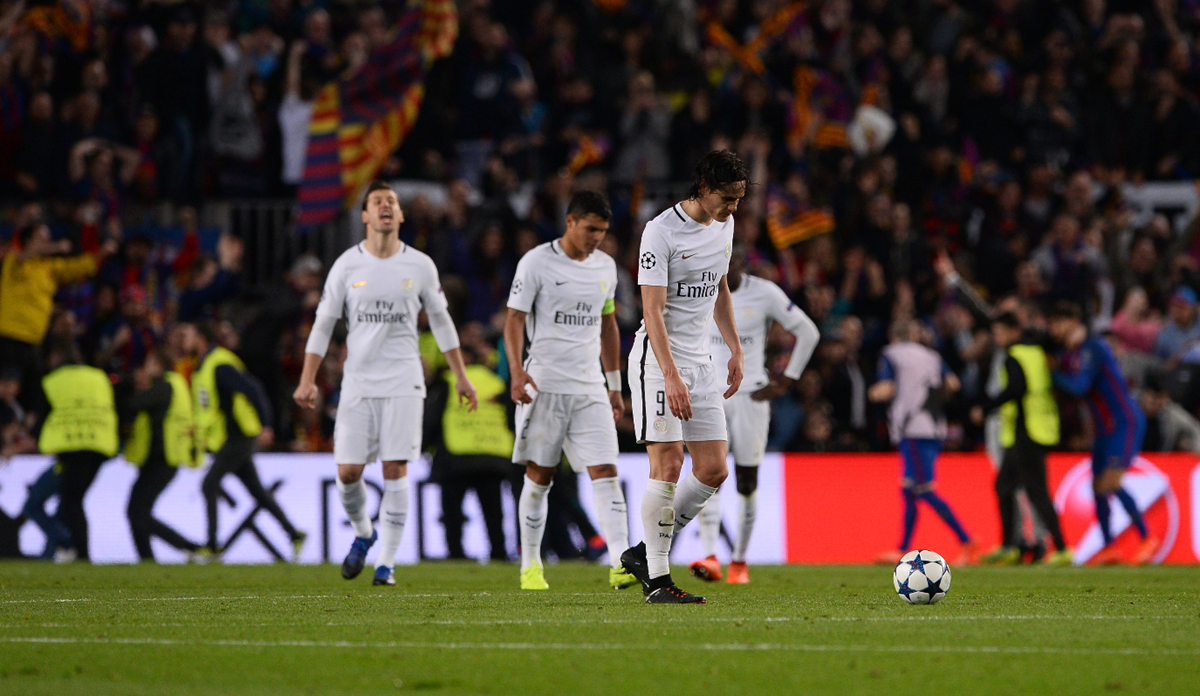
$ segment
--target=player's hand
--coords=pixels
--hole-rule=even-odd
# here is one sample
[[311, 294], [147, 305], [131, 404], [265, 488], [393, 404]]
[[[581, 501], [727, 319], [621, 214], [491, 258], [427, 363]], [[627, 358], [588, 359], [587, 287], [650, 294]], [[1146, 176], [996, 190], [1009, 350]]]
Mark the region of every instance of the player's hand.
[[515, 403], [527, 404], [532, 403], [533, 399], [528, 388], [532, 388], [535, 393], [538, 391], [538, 387], [526, 371], [519, 368], [512, 373], [511, 397]]
[[692, 408], [689, 391], [682, 379], [677, 373], [665, 379], [665, 394], [669, 410], [676, 417], [687, 422], [692, 416]]
[[314, 382], [306, 383], [301, 382], [295, 391], [293, 397], [296, 404], [302, 408], [309, 409], [316, 407], [319, 394], [318, 388]]
[[274, 443], [274, 429], [268, 426], [263, 428], [257, 437], [257, 442], [260, 448], [270, 448]]
[[985, 414], [983, 408], [980, 406], [973, 406], [970, 411], [970, 418], [973, 423], [977, 425], [982, 425], [985, 420]]
[[734, 395], [739, 389], [743, 378], [743, 355], [739, 352], [731, 357], [728, 364], [728, 376], [727, 383], [729, 387], [724, 394], [724, 398], [728, 399]]
[[609, 390], [608, 394], [613, 413], [614, 422], [619, 422], [624, 414], [624, 406], [625, 408], [622, 392]]
[[776, 380], [773, 380], [766, 386], [750, 394], [750, 399], [757, 402], [773, 400], [787, 393], [794, 381], [787, 377], [782, 377]]
[[466, 377], [456, 380], [456, 389], [460, 406], [465, 403], [471, 412], [477, 410], [478, 406], [478, 402], [475, 385]]

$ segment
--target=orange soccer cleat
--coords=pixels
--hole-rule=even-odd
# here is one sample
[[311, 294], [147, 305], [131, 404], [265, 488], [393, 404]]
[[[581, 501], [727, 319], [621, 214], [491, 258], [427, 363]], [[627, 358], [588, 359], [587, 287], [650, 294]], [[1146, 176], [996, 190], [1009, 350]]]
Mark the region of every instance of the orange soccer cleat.
[[961, 545], [960, 549], [960, 553], [956, 561], [956, 565], [961, 566], [978, 564], [981, 551], [978, 543], [973, 540], [969, 540]]
[[904, 554], [899, 550], [889, 550], [880, 553], [876, 556], [875, 563], [882, 565], [897, 565]]
[[702, 580], [710, 582], [720, 582], [722, 579], [722, 573], [720, 564], [715, 555], [696, 561], [690, 565], [689, 569], [692, 575]]
[[1093, 556], [1092, 561], [1096, 565], [1116, 565], [1122, 562], [1119, 552], [1114, 545], [1109, 545]]
[[746, 584], [750, 582], [747, 566], [745, 562], [740, 562], [732, 561], [728, 568], [726, 580], [727, 584]]
[[1161, 546], [1161, 540], [1154, 536], [1148, 536], [1140, 544], [1134, 556], [1133, 563], [1137, 565], [1143, 565], [1150, 564], [1153, 560], [1155, 555], [1159, 550]]

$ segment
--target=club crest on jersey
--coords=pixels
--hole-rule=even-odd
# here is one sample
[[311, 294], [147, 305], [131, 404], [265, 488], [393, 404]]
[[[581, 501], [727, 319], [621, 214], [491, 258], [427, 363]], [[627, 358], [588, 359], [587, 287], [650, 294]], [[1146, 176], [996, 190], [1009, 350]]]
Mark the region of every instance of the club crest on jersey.
[[661, 432], [665, 432], [667, 428], [667, 423], [665, 418], [659, 417], [654, 422], [654, 427], [656, 431]]
[[407, 291], [413, 289], [414, 285], [414, 281], [410, 278], [407, 278], [402, 281], [401, 286], [403, 290]]
[[640, 258], [640, 268], [648, 270], [654, 268], [657, 262], [656, 257], [652, 252], [644, 252]]
[[725, 255], [727, 259], [731, 258], [732, 254], [732, 247], [730, 243], [725, 244]]

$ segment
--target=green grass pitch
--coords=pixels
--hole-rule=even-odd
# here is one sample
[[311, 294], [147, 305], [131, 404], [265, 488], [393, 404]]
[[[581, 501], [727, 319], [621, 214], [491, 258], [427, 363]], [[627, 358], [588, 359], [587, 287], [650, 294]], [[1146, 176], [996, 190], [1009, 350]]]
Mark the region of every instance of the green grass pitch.
[[397, 587], [372, 587], [369, 569], [354, 582], [343, 581], [334, 566], [60, 566], [18, 562], [0, 564], [0, 694], [395, 694], [399, 693], [555, 695], [788, 694], [1200, 694], [1200, 568], [955, 568], [951, 593], [939, 606], [908, 606], [892, 592], [889, 567], [759, 567], [750, 586], [702, 585], [675, 568], [680, 584], [709, 596], [707, 606], [647, 606], [636, 589], [617, 592], [605, 588], [606, 568], [570, 563], [547, 567], [550, 592], [520, 592], [516, 566], [435, 563], [399, 568]]

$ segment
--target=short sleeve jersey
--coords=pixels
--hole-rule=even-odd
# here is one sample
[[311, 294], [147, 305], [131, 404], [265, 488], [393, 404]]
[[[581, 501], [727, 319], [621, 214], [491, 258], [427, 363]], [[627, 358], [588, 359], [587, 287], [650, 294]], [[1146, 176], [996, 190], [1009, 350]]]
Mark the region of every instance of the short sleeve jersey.
[[[805, 322], [805, 315], [775, 283], [749, 274], [743, 276], [741, 285], [731, 293], [737, 329], [744, 353], [744, 375], [742, 389], [753, 391], [766, 386], [769, 382], [765, 349], [771, 327], [776, 321], [790, 332], [796, 332]], [[728, 363], [731, 354], [714, 320], [710, 325], [709, 336], [717, 383], [721, 385], [726, 384]]]
[[529, 345], [525, 368], [541, 392], [563, 394], [587, 394], [605, 390], [600, 358], [602, 317], [614, 311], [617, 271], [613, 258], [597, 250], [581, 261], [572, 260], [563, 250], [559, 240], [537, 246], [518, 262], [508, 301], [508, 308], [527, 313], [525, 327]]
[[[727, 274], [732, 250], [734, 224], [732, 215], [724, 223], [713, 220], [707, 225], [700, 224], [685, 213], [680, 204], [676, 204], [647, 223], [642, 234], [639, 256], [638, 285], [667, 287], [664, 321], [673, 358], [678, 368], [694, 367], [711, 361], [711, 348], [708, 335], [721, 279]], [[646, 330], [644, 320], [637, 333], [637, 340], [644, 340]], [[652, 350], [646, 350], [646, 361], [656, 363]]]
[[425, 395], [425, 380], [419, 349], [418, 316], [422, 308], [431, 313], [446, 312], [447, 304], [434, 263], [427, 255], [402, 243], [399, 251], [386, 259], [371, 254], [361, 243], [343, 253], [331, 267], [317, 311], [318, 316], [345, 318], [348, 326], [347, 354], [342, 385], [342, 396], [375, 398]]

